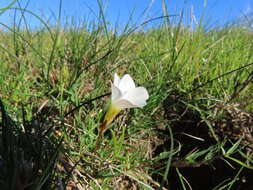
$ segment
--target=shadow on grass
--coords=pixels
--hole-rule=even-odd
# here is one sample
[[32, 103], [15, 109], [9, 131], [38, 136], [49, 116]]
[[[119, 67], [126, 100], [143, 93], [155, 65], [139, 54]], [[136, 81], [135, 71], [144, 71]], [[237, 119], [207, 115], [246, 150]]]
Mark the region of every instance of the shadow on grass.
[[[253, 152], [247, 152], [249, 147], [252, 146], [252, 142], [245, 142], [248, 135], [245, 134], [246, 128], [249, 128], [253, 125], [240, 126], [241, 130], [237, 129], [239, 124], [246, 123], [234, 118], [240, 115], [246, 115], [242, 111], [239, 115], [237, 108], [234, 108], [229, 107], [230, 111], [227, 111], [227, 107], [223, 107], [223, 112], [222, 117], [213, 119], [212, 125], [219, 140], [217, 141], [210, 133], [210, 127], [204, 122], [200, 113], [184, 103], [190, 100], [182, 99], [180, 98], [185, 96], [175, 91], [175, 94], [171, 94], [164, 102], [164, 116], [166, 120], [170, 121], [170, 126], [173, 132], [174, 139], [180, 146], [179, 151], [173, 155], [170, 171], [166, 182], [165, 183], [165, 187], [169, 189], [177, 189], [210, 190], [219, 189], [242, 190], [246, 190], [253, 189], [253, 170], [226, 159], [221, 149], [227, 150], [231, 148], [241, 137], [245, 136], [240, 143], [241, 151], [242, 151], [249, 155]], [[163, 143], [157, 146], [153, 154], [154, 157], [158, 157], [162, 154], [170, 152], [170, 141], [169, 137], [163, 134], [169, 134], [168, 129], [164, 128], [158, 130], [160, 134], [160, 139], [163, 138]], [[162, 182], [163, 175], [168, 159], [159, 159], [153, 166], [155, 172], [152, 177], [155, 181]], [[234, 150], [232, 157], [246, 163], [245, 157], [242, 157], [237, 150]], [[220, 122], [226, 120], [226, 122]]]
[[39, 189], [54, 189], [56, 186], [56, 174], [54, 171], [60, 150], [62, 141], [52, 133], [53, 123], [48, 119], [46, 115], [39, 114], [35, 114], [29, 121], [25, 119], [25, 114], [23, 110], [23, 121], [21, 122], [15, 121], [7, 112], [1, 100], [0, 101], [1, 116], [0, 131], [0, 185], [2, 190], [22, 190]]

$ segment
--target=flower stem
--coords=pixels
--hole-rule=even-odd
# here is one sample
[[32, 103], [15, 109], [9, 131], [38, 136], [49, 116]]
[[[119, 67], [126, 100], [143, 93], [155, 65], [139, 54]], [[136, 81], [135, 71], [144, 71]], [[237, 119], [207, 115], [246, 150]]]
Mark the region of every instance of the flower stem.
[[102, 140], [104, 136], [104, 133], [107, 127], [107, 121], [106, 120], [102, 122], [99, 128], [99, 132], [96, 142], [95, 147], [93, 151], [95, 154], [96, 152], [99, 148], [101, 144]]

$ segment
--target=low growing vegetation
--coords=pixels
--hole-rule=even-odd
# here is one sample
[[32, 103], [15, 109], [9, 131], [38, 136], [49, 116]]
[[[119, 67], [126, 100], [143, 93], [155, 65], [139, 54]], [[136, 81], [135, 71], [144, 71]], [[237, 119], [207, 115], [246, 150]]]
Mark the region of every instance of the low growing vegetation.
[[[234, 25], [206, 30], [204, 24], [200, 24], [193, 30], [183, 25], [179, 16], [173, 25], [166, 23], [167, 17], [158, 18], [161, 24], [142, 31], [151, 21], [139, 26], [127, 25], [120, 33], [118, 28], [108, 29], [102, 10], [97, 21], [77, 26], [65, 27], [58, 25], [51, 27], [38, 16], [44, 27], [31, 31], [28, 24], [22, 25], [18, 23], [27, 23], [25, 15], [15, 19], [17, 24], [9, 26], [5, 23], [0, 23], [3, 29], [0, 33], [0, 114], [0, 189], [16, 189], [20, 190], [41, 189], [188, 189], [196, 190], [201, 189], [220, 190], [225, 189], [248, 190], [252, 188], [253, 168], [253, 106], [252, 102], [253, 58], [253, 34], [250, 29], [239, 25]], [[131, 75], [138, 86], [144, 86], [150, 95], [144, 108], [127, 109], [122, 111], [106, 130], [98, 150], [94, 151], [99, 131], [98, 130], [110, 101], [111, 83], [115, 72], [121, 77], [127, 73]], [[0, 11], [16, 11], [30, 15], [34, 13], [18, 7]]]

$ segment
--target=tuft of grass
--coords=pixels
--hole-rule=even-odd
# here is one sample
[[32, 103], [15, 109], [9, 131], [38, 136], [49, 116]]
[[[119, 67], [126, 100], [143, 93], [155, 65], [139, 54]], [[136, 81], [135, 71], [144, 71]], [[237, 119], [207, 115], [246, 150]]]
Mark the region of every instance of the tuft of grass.
[[57, 176], [55, 170], [61, 148], [61, 140], [55, 136], [51, 126], [52, 122], [45, 116], [39, 114], [29, 119], [26, 118], [25, 112], [23, 112], [23, 120], [19, 121], [12, 119], [5, 109], [4, 104], [0, 100], [1, 116], [0, 150], [1, 165], [0, 168], [1, 174], [0, 181], [2, 189], [47, 189], [51, 189], [56, 186]]

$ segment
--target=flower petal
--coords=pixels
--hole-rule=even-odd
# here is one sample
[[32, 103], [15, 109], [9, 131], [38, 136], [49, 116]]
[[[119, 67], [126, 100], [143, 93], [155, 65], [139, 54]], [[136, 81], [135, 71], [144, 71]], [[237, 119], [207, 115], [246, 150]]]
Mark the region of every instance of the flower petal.
[[116, 102], [115, 100], [115, 104], [117, 104], [117, 106], [123, 109], [126, 108], [138, 107], [142, 107], [146, 105], [146, 101], [149, 97], [148, 93], [146, 89], [147, 88], [142, 87], [138, 87], [129, 91], [119, 99]]
[[118, 99], [117, 101], [113, 102], [113, 106], [118, 107], [116, 108], [123, 109], [130, 108], [139, 107], [135, 105], [128, 101], [129, 100], [123, 99]]
[[122, 79], [120, 80], [118, 88], [119, 88], [122, 93], [123, 91], [123, 93], [135, 88], [135, 84], [132, 78], [129, 74], [125, 74], [127, 75], [124, 75]]
[[114, 75], [114, 80], [113, 84], [117, 87], [119, 87], [120, 79], [118, 75], [117, 74], [116, 72]]
[[122, 94], [118, 88], [119, 87], [115, 86], [112, 82], [111, 84], [112, 93], [111, 98], [112, 102], [116, 101], [116, 100], [121, 98]]

